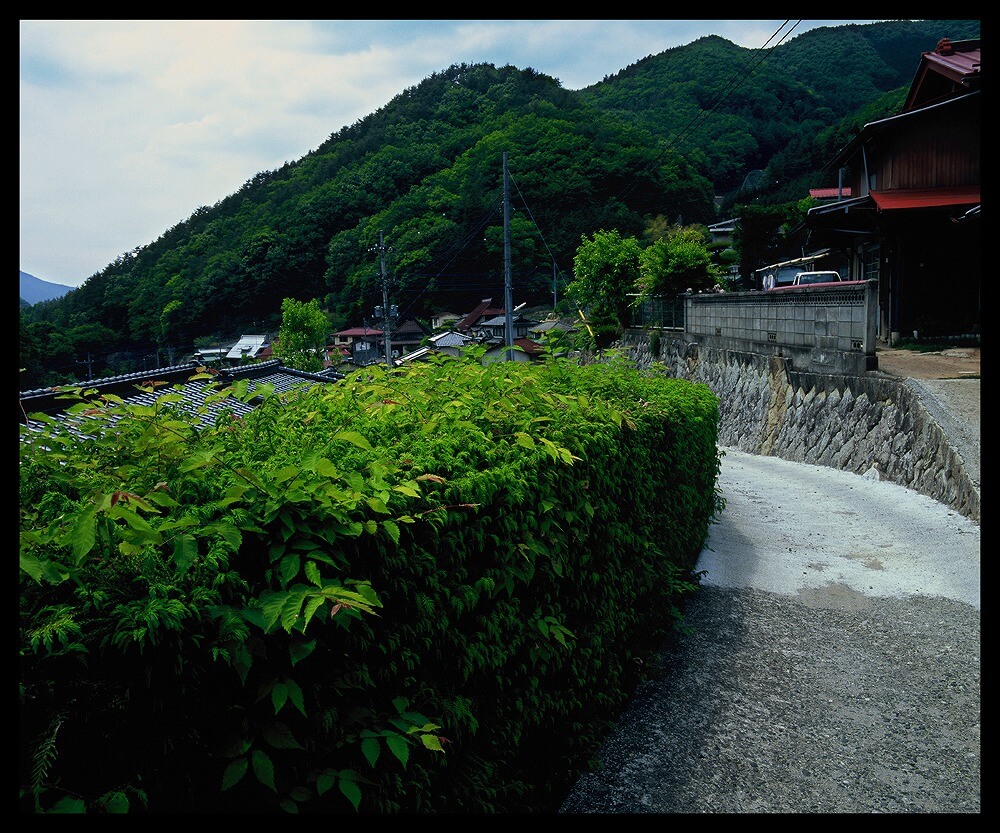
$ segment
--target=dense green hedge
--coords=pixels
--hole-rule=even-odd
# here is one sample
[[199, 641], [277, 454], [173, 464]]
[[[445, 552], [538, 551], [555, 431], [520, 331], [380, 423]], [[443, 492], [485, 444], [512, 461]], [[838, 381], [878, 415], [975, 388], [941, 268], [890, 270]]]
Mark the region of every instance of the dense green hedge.
[[[391, 372], [378, 366], [331, 386], [285, 395], [268, 393], [250, 416], [203, 428], [177, 410], [173, 392], [153, 407], [90, 403], [93, 438], [79, 442], [57, 429], [21, 444], [20, 568], [20, 783], [22, 812], [325, 812], [371, 813], [544, 812], [554, 808], [622, 710], [642, 663], [681, 620], [681, 599], [698, 586], [692, 570], [718, 508], [717, 400], [705, 385], [639, 373], [623, 364], [578, 366], [564, 361], [491, 364], [446, 358]], [[251, 396], [240, 385], [218, 396]]]

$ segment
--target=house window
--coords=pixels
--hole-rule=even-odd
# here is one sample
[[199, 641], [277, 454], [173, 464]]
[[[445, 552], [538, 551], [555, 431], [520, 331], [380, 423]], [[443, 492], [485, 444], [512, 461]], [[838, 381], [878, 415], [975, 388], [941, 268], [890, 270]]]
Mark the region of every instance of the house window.
[[873, 245], [865, 246], [862, 252], [862, 279], [867, 280], [877, 280], [879, 276], [880, 247], [878, 243]]

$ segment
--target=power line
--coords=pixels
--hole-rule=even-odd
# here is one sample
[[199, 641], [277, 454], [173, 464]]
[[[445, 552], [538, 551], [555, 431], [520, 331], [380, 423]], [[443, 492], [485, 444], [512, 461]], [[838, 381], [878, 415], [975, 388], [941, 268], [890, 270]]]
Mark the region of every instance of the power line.
[[[765, 53], [764, 49], [778, 36], [789, 22], [787, 18], [768, 39], [763, 46], [757, 49], [744, 65], [705, 108], [678, 133], [666, 140], [665, 148], [654, 158], [656, 162], [670, 150], [676, 148], [681, 139], [692, 133], [699, 124], [717, 111], [718, 107], [747, 80], [750, 76], [791, 33], [802, 22], [798, 19]], [[634, 179], [631, 184], [619, 192], [618, 197], [625, 196], [637, 187], [639, 179]]]

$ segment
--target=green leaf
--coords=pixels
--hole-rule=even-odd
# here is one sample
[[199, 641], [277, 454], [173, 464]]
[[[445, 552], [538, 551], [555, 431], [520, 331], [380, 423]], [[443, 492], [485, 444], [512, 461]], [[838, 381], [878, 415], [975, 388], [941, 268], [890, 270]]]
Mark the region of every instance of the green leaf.
[[274, 473], [274, 480], [276, 484], [281, 484], [297, 476], [299, 472], [299, 468], [295, 466], [289, 465], [280, 469]]
[[515, 437], [517, 444], [526, 448], [531, 449], [535, 449], [535, 442], [531, 436], [522, 432], [518, 432]]
[[317, 595], [308, 599], [302, 613], [302, 619], [303, 629], [307, 626], [312, 619], [319, 608], [326, 603], [327, 599], [321, 595]]
[[294, 680], [289, 679], [285, 681], [285, 686], [288, 693], [288, 698], [303, 716], [307, 716], [304, 706], [304, 702], [303, 693], [300, 687]]
[[147, 499], [149, 502], [161, 507], [174, 507], [179, 505], [177, 501], [168, 494], [162, 491], [152, 491], [147, 495]]
[[339, 781], [339, 788], [343, 795], [345, 795], [357, 811], [360, 804], [361, 796], [361, 792], [356, 782], [352, 779], [346, 778], [342, 775]]
[[389, 510], [385, 504], [380, 498], [374, 497], [370, 497], [365, 501], [371, 509], [376, 512], [382, 514], [389, 514]]
[[304, 802], [310, 800], [313, 795], [309, 788], [298, 786], [291, 790], [289, 794], [292, 799], [297, 802]]
[[248, 761], [244, 756], [235, 760], [231, 761], [224, 771], [221, 790], [224, 791], [232, 787], [242, 779], [248, 768]]
[[390, 750], [400, 761], [405, 768], [407, 764], [409, 755], [409, 744], [403, 737], [397, 734], [390, 734], [385, 737], [386, 743]]
[[383, 527], [393, 541], [394, 544], [398, 545], [400, 535], [399, 528], [395, 522], [391, 520], [386, 520], [381, 523]]
[[109, 516], [118, 517], [125, 521], [126, 525], [135, 532], [139, 533], [142, 539], [151, 543], [159, 543], [160, 534], [140, 515], [120, 501], [114, 508], [109, 511]]
[[89, 505], [77, 517], [67, 535], [65, 541], [72, 549], [74, 563], [78, 565], [93, 547], [96, 539], [96, 525], [95, 514], [97, 509], [96, 505]]
[[274, 708], [274, 713], [277, 714], [288, 700], [288, 689], [286, 684], [282, 683], [276, 683], [271, 691], [271, 697]]
[[440, 742], [439, 736], [432, 734], [422, 734], [420, 737], [425, 748], [435, 751], [439, 751], [443, 752], [444, 750]]
[[330, 460], [323, 458], [317, 462], [316, 469], [316, 473], [322, 476], [333, 478], [339, 476], [339, 472], [335, 465]]
[[316, 640], [308, 641], [296, 641], [291, 644], [289, 649], [291, 664], [294, 666], [312, 653], [316, 646]]
[[41, 578], [44, 570], [45, 564], [36, 557], [22, 552], [20, 555], [20, 569], [27, 574], [37, 583], [41, 583]]
[[320, 574], [319, 569], [315, 562], [310, 560], [304, 566], [304, 574], [307, 580], [314, 584], [318, 587], [322, 587], [322, 578]]
[[265, 484], [256, 473], [244, 467], [235, 468], [235, 473], [243, 477], [251, 482], [259, 488], [264, 488]]
[[300, 615], [304, 600], [310, 589], [300, 585], [296, 585], [295, 591], [287, 594], [287, 599], [282, 609], [281, 616], [281, 622], [282, 626], [286, 632], [290, 633], [295, 625]]
[[271, 746], [278, 749], [305, 749], [296, 739], [287, 725], [277, 721], [273, 721], [264, 726], [262, 732], [264, 737]]
[[332, 770], [328, 769], [318, 775], [316, 782], [317, 793], [321, 795], [325, 794], [333, 785], [337, 777], [336, 773]]
[[218, 534], [234, 551], [238, 550], [242, 543], [242, 534], [236, 526], [230, 523], [217, 522], [206, 526], [204, 530], [204, 534]]
[[191, 456], [180, 464], [180, 470], [184, 472], [189, 472], [209, 465], [214, 459], [214, 452], [210, 449], [204, 449], [193, 452]]
[[282, 611], [287, 599], [287, 593], [282, 592], [272, 591], [262, 595], [260, 600], [261, 606], [261, 613], [263, 617], [264, 630], [269, 633], [273, 628], [281, 615]]
[[65, 796], [49, 809], [47, 813], [85, 813], [85, 802], [81, 799], [69, 796]]
[[375, 767], [378, 758], [380, 753], [380, 745], [377, 739], [371, 738], [366, 738], [362, 743], [362, 751], [371, 766]]
[[282, 583], [287, 584], [297, 576], [300, 568], [300, 559], [297, 553], [288, 553], [282, 560], [279, 567]]
[[224, 747], [220, 749], [221, 756], [235, 759], [243, 755], [250, 749], [251, 741], [247, 738], [241, 737], [233, 740]]
[[172, 557], [175, 564], [182, 575], [184, 574], [198, 555], [198, 544], [196, 539], [191, 534], [181, 534], [175, 540]]
[[262, 750], [254, 750], [252, 753], [252, 763], [253, 771], [259, 782], [268, 787], [277, 794], [276, 786], [274, 780], [274, 768], [271, 760]]
[[127, 814], [129, 809], [129, 801], [127, 795], [120, 791], [114, 791], [103, 798], [102, 804], [106, 812], [110, 814]]
[[373, 450], [366, 438], [359, 433], [354, 431], [342, 431], [334, 435], [333, 439], [348, 442], [362, 449], [370, 451]]
[[279, 805], [286, 813], [297, 814], [298, 812], [298, 805], [293, 801], [289, 799], [279, 799]]

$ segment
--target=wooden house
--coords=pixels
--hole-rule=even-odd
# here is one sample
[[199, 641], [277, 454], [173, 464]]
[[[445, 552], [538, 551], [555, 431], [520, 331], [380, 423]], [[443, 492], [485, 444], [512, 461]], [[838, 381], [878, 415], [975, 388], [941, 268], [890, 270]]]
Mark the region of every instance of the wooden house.
[[805, 223], [810, 232], [810, 244], [840, 248], [850, 264], [850, 279], [877, 279], [879, 283], [879, 340], [891, 343], [902, 336], [948, 337], [980, 334], [981, 252], [981, 190], [980, 143], [981, 132], [980, 39], [954, 42], [942, 37], [934, 50], [923, 53], [900, 114], [867, 124], [828, 165], [838, 172], [854, 196], [809, 209]]

